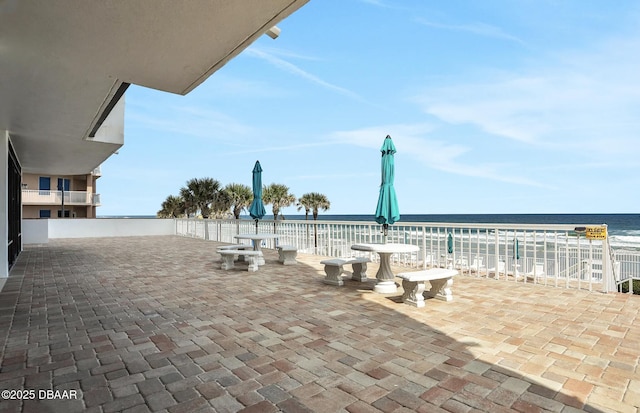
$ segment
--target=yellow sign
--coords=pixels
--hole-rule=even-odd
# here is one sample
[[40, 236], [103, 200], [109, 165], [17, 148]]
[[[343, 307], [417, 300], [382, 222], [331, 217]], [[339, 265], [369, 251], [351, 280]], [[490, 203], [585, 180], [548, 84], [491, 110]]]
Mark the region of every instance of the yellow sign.
[[605, 227], [587, 227], [586, 230], [586, 234], [585, 234], [587, 239], [603, 240], [607, 239], [607, 228]]

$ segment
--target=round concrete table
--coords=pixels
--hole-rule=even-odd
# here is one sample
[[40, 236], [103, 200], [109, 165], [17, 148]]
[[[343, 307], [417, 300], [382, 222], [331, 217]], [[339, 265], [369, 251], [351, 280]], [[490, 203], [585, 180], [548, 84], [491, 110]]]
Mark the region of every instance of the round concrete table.
[[414, 245], [386, 243], [374, 243], [372, 244], [355, 244], [351, 246], [351, 250], [361, 251], [376, 252], [380, 258], [380, 264], [379, 269], [376, 275], [377, 280], [378, 280], [373, 290], [378, 293], [397, 293], [397, 288], [391, 268], [390, 258], [393, 254], [400, 253], [409, 253], [419, 251], [419, 247]]
[[[239, 240], [242, 239], [249, 239], [253, 241], [253, 246], [255, 251], [261, 251], [261, 244], [263, 240], [270, 239], [276, 239], [280, 236], [276, 234], [264, 233], [248, 233], [246, 234], [240, 234], [233, 237]], [[257, 261], [258, 265], [265, 265], [264, 256], [258, 256]]]

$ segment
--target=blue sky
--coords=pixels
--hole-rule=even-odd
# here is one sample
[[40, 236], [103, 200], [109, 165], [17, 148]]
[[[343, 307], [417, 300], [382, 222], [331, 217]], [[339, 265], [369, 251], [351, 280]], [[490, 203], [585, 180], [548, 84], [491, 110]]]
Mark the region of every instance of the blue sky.
[[[402, 214], [493, 213], [640, 213], [640, 5], [637, 1], [551, 0], [434, 1], [412, 0], [313, 0], [277, 26], [283, 31], [275, 41], [265, 35], [185, 97], [133, 86], [126, 94], [125, 146], [103, 164], [98, 186], [102, 204], [98, 215], [154, 215], [167, 195], [176, 195], [189, 178], [212, 177], [225, 185], [231, 183], [251, 184], [251, 171], [256, 160], [262, 162], [264, 183], [286, 184], [296, 197], [308, 192], [323, 192], [332, 204], [327, 214], [374, 214], [380, 181], [380, 148], [388, 133], [397, 147], [395, 185]], [[285, 216], [299, 213], [294, 206], [283, 210]]]

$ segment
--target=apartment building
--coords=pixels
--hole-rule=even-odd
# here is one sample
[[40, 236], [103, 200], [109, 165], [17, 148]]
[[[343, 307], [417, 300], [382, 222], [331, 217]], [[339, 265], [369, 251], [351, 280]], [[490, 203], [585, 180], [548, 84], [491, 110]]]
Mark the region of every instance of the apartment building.
[[96, 181], [101, 175], [99, 166], [89, 174], [81, 175], [60, 175], [24, 173], [22, 177], [22, 219], [45, 218], [96, 218], [96, 209], [100, 204], [100, 196], [96, 191]]
[[[95, 175], [91, 172], [124, 144], [125, 93], [130, 84], [185, 96], [262, 36], [277, 38], [280, 31], [276, 25], [306, 4], [310, 0], [263, 0], [259, 1], [199, 0], [164, 2], [145, 0], [115, 2], [85, 0], [49, 2], [19, 1], [0, 2], [0, 25], [2, 32], [0, 52], [0, 239], [6, 240], [6, 246], [0, 249], [0, 278], [5, 278], [22, 249], [22, 219], [50, 214], [50, 218], [69, 215], [94, 216], [99, 200], [95, 191]], [[59, 200], [57, 196], [59, 179], [61, 187]]]

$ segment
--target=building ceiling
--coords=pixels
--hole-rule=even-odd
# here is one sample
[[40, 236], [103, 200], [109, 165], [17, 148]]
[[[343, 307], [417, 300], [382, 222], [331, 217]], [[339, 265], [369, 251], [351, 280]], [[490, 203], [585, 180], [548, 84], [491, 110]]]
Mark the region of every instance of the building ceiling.
[[[133, 84], [183, 95], [192, 90], [272, 27], [308, 2], [308, 0], [141, 0], [129, 1], [73, 0], [40, 1], [36, 0], [0, 0], [0, 130], [7, 130], [25, 172], [34, 173], [81, 174], [90, 172], [123, 144], [123, 137], [117, 131], [124, 110], [121, 105], [109, 110], [123, 84]], [[105, 112], [111, 112], [110, 120], [102, 124]], [[90, 137], [98, 125], [102, 125], [94, 137]]]

